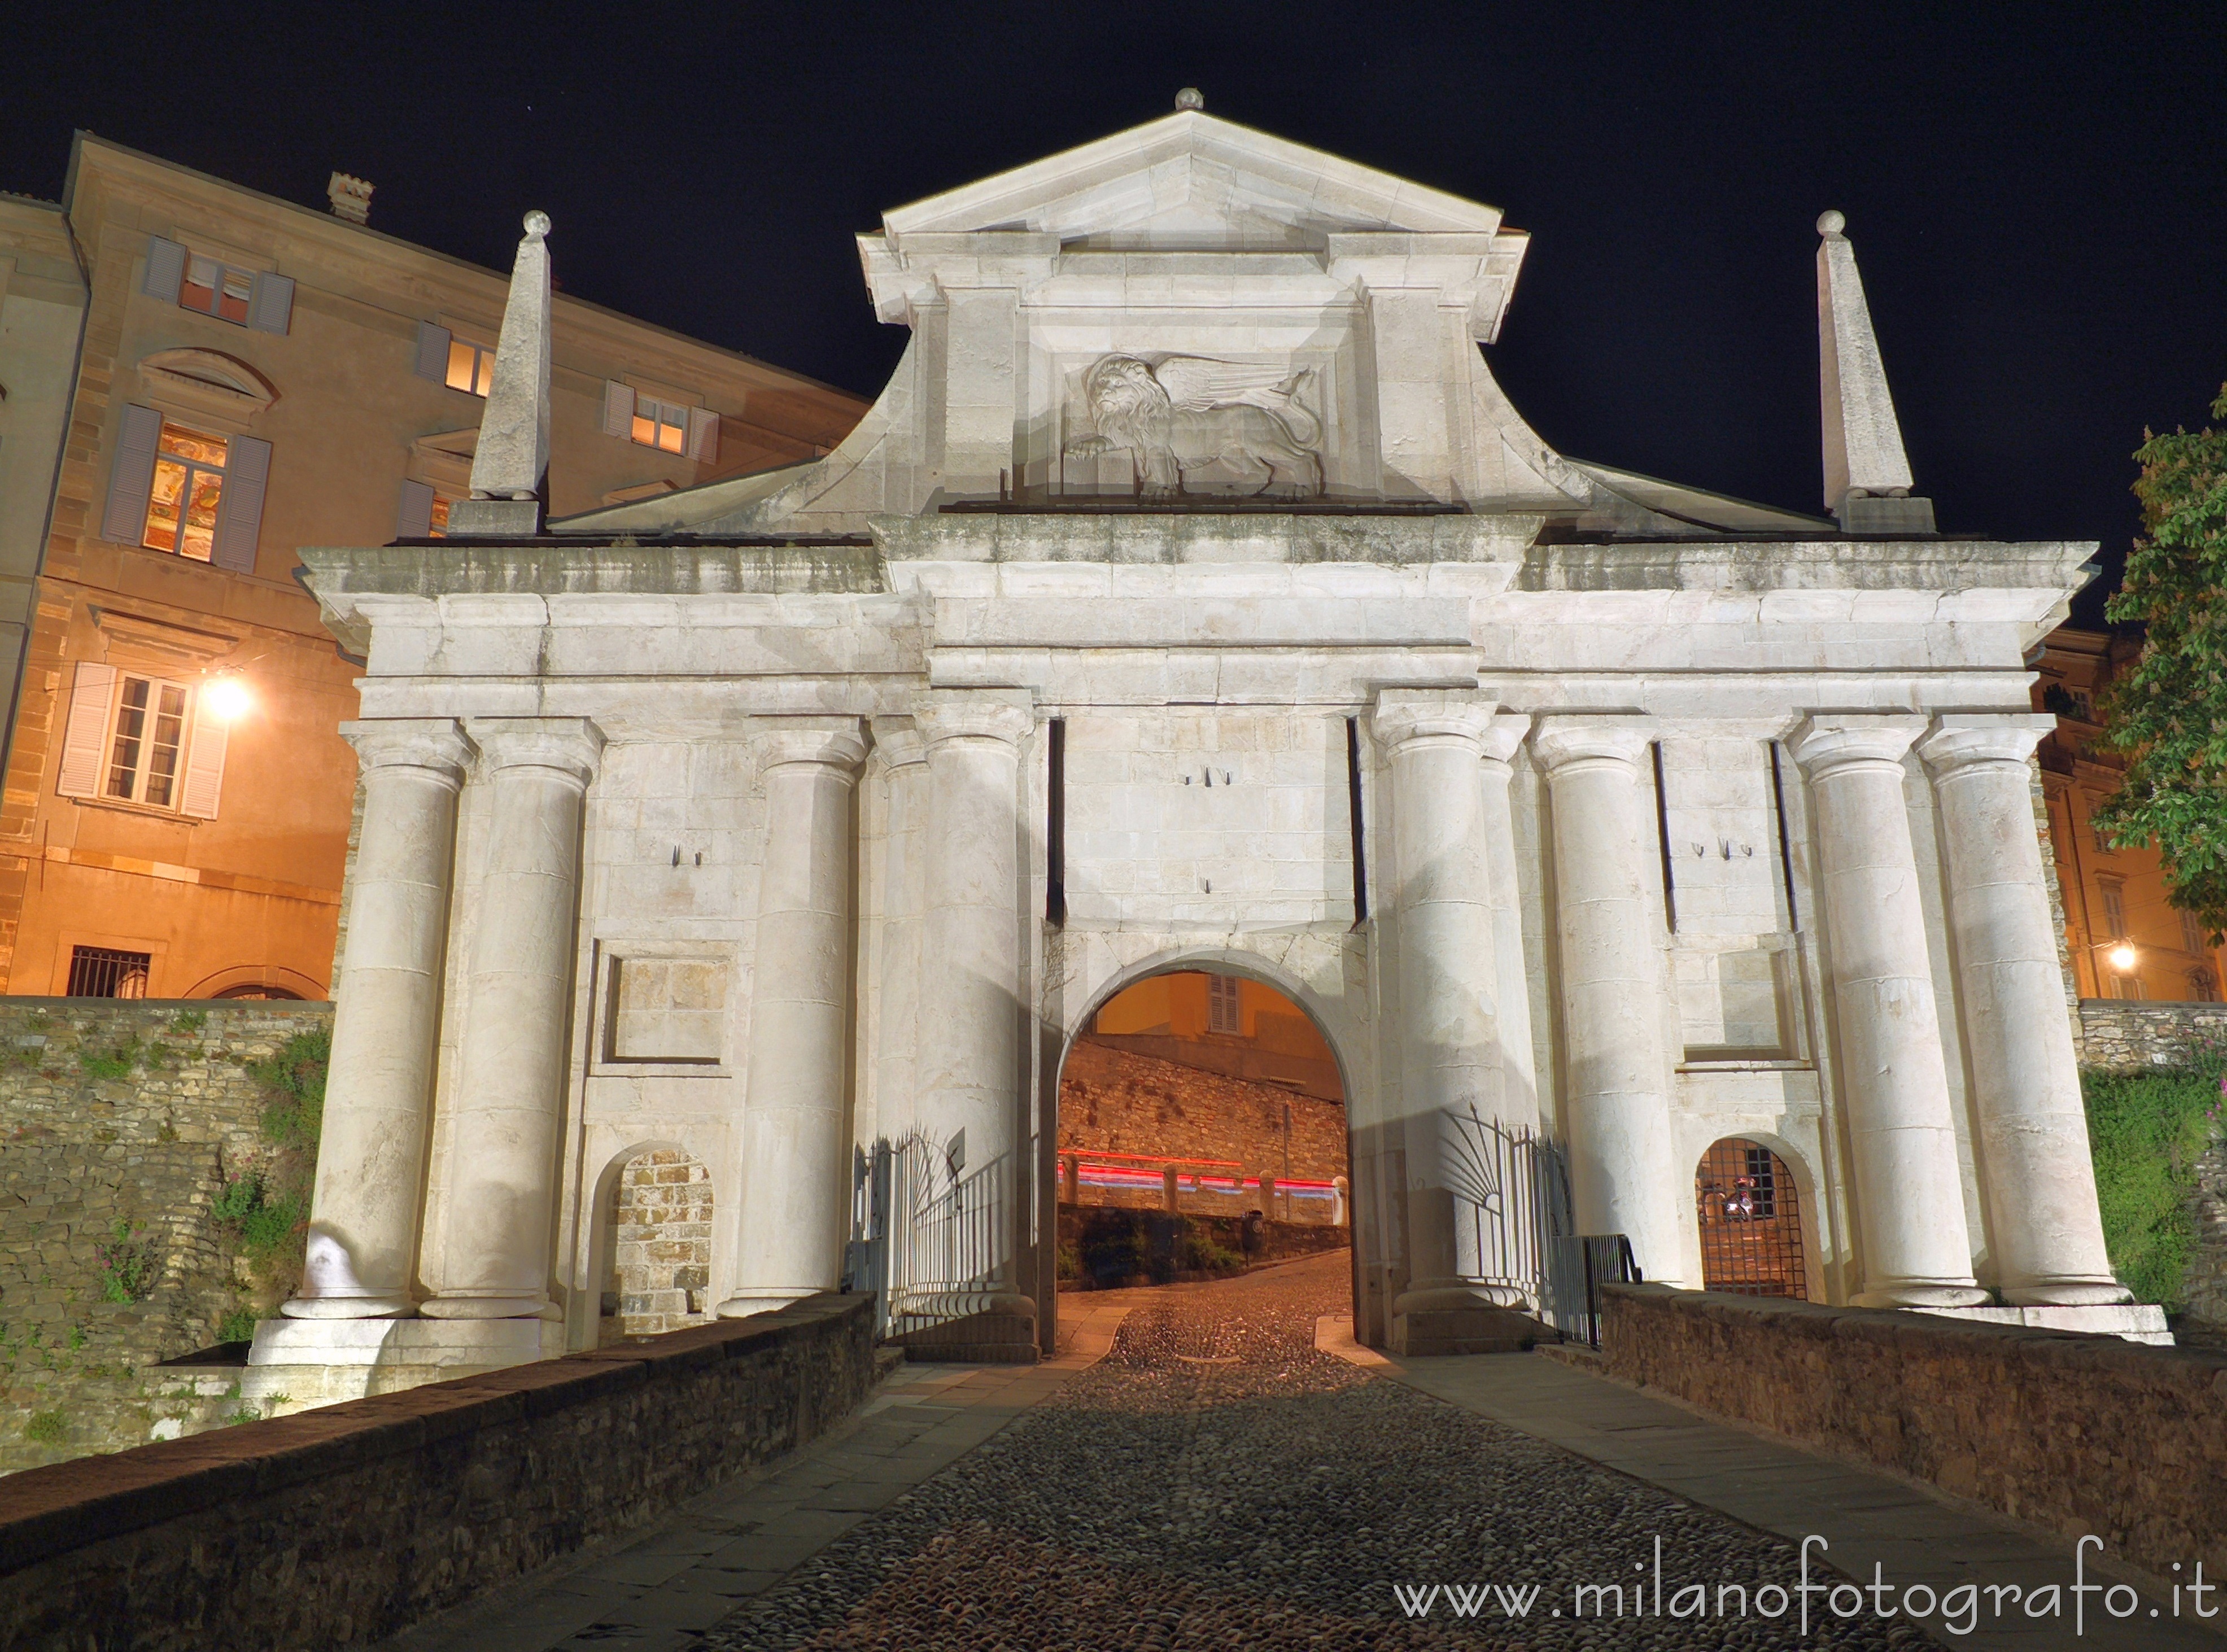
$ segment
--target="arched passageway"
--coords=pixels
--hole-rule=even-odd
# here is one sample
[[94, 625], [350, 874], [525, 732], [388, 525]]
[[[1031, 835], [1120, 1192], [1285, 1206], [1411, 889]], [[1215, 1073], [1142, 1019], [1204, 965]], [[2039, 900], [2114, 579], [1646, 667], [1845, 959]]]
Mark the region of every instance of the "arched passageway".
[[1101, 1003], [1069, 1049], [1062, 1068], [1058, 1095], [1057, 1177], [1060, 1284], [1081, 1288], [1235, 1273], [1250, 1265], [1346, 1247], [1350, 1234], [1350, 1139], [1343, 1087], [1336, 1055], [1308, 1013], [1283, 992], [1250, 978], [1192, 968], [1170, 970], [1133, 983]]
[[1705, 1290], [1804, 1299], [1808, 1298], [1800, 1194], [1786, 1162], [1767, 1146], [1743, 1138], [1726, 1138], [1711, 1145], [1697, 1167], [1695, 1190]]

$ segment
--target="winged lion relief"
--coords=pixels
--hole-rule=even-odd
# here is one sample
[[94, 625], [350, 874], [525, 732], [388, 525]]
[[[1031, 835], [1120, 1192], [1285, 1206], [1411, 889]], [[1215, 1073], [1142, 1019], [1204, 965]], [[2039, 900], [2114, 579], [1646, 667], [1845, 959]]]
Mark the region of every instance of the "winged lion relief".
[[1299, 399], [1315, 372], [1174, 354], [1153, 364], [1138, 356], [1116, 354], [1097, 359], [1084, 373], [1082, 392], [1096, 433], [1070, 441], [1063, 451], [1073, 458], [1129, 451], [1147, 500], [1181, 495], [1188, 474], [1220, 464], [1242, 493], [1276, 498], [1306, 499], [1323, 491], [1323, 468], [1317, 447], [1324, 433], [1320, 418]]

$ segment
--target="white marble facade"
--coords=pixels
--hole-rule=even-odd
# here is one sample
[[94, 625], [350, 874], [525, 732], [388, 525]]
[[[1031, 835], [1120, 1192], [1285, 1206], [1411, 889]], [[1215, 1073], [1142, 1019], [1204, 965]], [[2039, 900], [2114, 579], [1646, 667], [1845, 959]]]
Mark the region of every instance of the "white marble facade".
[[916, 1134], [999, 1175], [992, 1249], [961, 1306], [1049, 1336], [1056, 1082], [1064, 1044], [1114, 990], [1174, 965], [1252, 974], [1305, 1006], [1335, 1046], [1350, 1089], [1361, 1335], [1397, 1343], [1404, 1315], [1505, 1299], [1464, 1274], [1440, 1122], [1447, 1111], [1539, 1127], [1567, 1145], [1580, 1228], [1630, 1234], [1649, 1277], [1700, 1285], [1694, 1166], [1726, 1135], [1771, 1145], [1800, 1182], [1813, 1298], [1901, 1306], [2113, 1304], [2078, 1105], [2057, 918], [2032, 800], [2026, 656], [2084, 578], [2089, 546], [1876, 535], [1561, 457], [1522, 423], [1488, 366], [1526, 242], [1495, 212], [1190, 111], [894, 213], [860, 245], [873, 304], [913, 340], [885, 394], [848, 442], [820, 462], [558, 521], [538, 539], [303, 552], [335, 632], [368, 658], [355, 738], [366, 770], [309, 1282], [260, 1361], [313, 1362], [382, 1315], [458, 1368], [526, 1355], [511, 1323], [539, 1317], [541, 1350], [592, 1342], [615, 1177], [646, 1147], [680, 1147], [711, 1168], [717, 1226], [708, 1303], [749, 1314], [837, 1284], [857, 1145]]

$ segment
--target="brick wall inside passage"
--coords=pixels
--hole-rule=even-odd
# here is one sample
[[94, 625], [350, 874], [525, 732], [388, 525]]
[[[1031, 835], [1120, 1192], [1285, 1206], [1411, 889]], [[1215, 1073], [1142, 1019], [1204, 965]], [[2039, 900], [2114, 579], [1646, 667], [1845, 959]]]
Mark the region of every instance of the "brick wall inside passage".
[[[1147, 1159], [1224, 1161], [1241, 1165], [1243, 1177], [1329, 1182], [1348, 1174], [1347, 1123], [1343, 1107], [1272, 1085], [1248, 1082], [1100, 1043], [1086, 1036], [1071, 1047], [1062, 1076], [1058, 1139], [1060, 1151], [1133, 1155]], [[1158, 1205], [1156, 1191], [1084, 1189], [1083, 1202]], [[1330, 1201], [1291, 1212], [1295, 1219], [1330, 1218]], [[1212, 1201], [1200, 1201], [1197, 1209], [1207, 1214]], [[1240, 1202], [1231, 1199], [1230, 1209], [1241, 1215]], [[1183, 1208], [1194, 1208], [1188, 1193]]]
[[1656, 1285], [1606, 1286], [1602, 1349], [1611, 1375], [1840, 1455], [1886, 1466], [2068, 1536], [2096, 1533], [2110, 1557], [2160, 1575], [2227, 1575], [2227, 1436], [2217, 1422], [2227, 1385], [2227, 1359], [2200, 1352], [2137, 1344], [2113, 1337], [1976, 1324], [1905, 1311], [1866, 1310], [1679, 1291]]
[[616, 1195], [612, 1253], [619, 1335], [630, 1336], [658, 1334], [708, 1322], [711, 1304], [707, 1299], [714, 1196], [708, 1167], [685, 1152], [670, 1149], [648, 1151], [629, 1162], [621, 1173]]

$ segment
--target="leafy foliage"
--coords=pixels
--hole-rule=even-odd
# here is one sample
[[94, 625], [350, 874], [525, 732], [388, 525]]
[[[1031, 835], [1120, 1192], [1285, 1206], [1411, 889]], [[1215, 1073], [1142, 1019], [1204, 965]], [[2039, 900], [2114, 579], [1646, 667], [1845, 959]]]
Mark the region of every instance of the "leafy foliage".
[[103, 1267], [102, 1299], [113, 1304], [129, 1304], [143, 1300], [152, 1292], [155, 1269], [151, 1245], [139, 1237], [144, 1229], [119, 1218], [113, 1226], [111, 1241], [95, 1246]]
[[22, 1429], [24, 1438], [30, 1443], [50, 1445], [60, 1445], [65, 1443], [67, 1430], [67, 1415], [58, 1408], [33, 1412]]
[[2199, 1052], [2196, 1065], [2187, 1069], [2123, 1075], [2090, 1071], [2082, 1075], [2091, 1150], [2107, 1247], [2115, 1272], [2138, 1298], [2176, 1311], [2185, 1306], [2184, 1281], [2195, 1239], [2192, 1199], [2196, 1190], [2196, 1164], [2219, 1126], [2227, 1051], [2212, 1049]]
[[[2106, 606], [2109, 620], [2143, 623], [2147, 640], [2137, 662], [2108, 688], [2103, 703], [2107, 741], [2130, 760], [2120, 788], [2096, 809], [2095, 819], [2117, 846], [2157, 845], [2173, 905], [2194, 914], [2216, 942], [2227, 926], [2227, 430], [2205, 429], [2197, 433], [2149, 434], [2134, 456], [2142, 469], [2133, 489], [2143, 506], [2146, 535], [2133, 546], [2122, 589]], [[2227, 420], [2227, 386], [2211, 410], [2215, 419]]]
[[263, 1136], [278, 1148], [307, 1153], [313, 1163], [321, 1129], [327, 1069], [331, 1051], [329, 1030], [319, 1028], [293, 1036], [271, 1061], [252, 1064], [250, 1075], [271, 1094], [262, 1119]]
[[219, 1343], [251, 1341], [254, 1336], [258, 1321], [258, 1317], [252, 1309], [242, 1307], [229, 1311], [220, 1320], [216, 1330], [216, 1339]]
[[[321, 1028], [292, 1036], [271, 1060], [252, 1065], [248, 1071], [266, 1092], [260, 1131], [270, 1150], [267, 1159], [228, 1182], [212, 1206], [212, 1214], [239, 1241], [268, 1304], [284, 1298], [298, 1283], [303, 1260], [330, 1048], [329, 1030]], [[229, 1324], [252, 1311], [244, 1306], [226, 1319]]]

